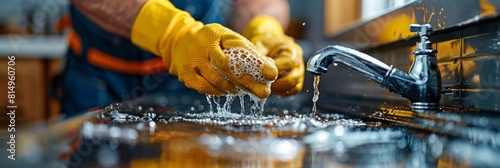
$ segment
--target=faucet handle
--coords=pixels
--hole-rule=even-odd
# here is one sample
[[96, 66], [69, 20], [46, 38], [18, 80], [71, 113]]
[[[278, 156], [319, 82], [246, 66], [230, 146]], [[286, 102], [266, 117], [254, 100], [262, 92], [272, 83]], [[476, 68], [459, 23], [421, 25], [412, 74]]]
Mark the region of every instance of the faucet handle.
[[431, 25], [429, 24], [425, 24], [421, 25], [417, 24], [411, 24], [410, 27], [410, 31], [413, 32], [418, 32], [420, 36], [426, 36], [430, 35], [430, 34], [433, 30]]
[[424, 51], [426, 52], [426, 50], [431, 49], [432, 51], [431, 43], [428, 39], [428, 36], [431, 34], [432, 30], [432, 26], [429, 24], [422, 24], [424, 25], [416, 24], [411, 24], [410, 27], [410, 31], [412, 32], [416, 32], [419, 34], [420, 38], [420, 42], [417, 43], [417, 50]]

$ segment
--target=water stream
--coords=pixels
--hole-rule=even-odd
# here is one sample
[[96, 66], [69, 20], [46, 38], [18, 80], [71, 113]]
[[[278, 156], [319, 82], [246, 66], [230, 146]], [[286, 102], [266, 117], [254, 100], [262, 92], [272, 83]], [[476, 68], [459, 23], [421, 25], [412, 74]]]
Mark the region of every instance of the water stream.
[[312, 100], [313, 101], [312, 114], [311, 116], [314, 117], [316, 116], [317, 110], [316, 102], [318, 101], [320, 92], [319, 89], [320, 75], [315, 75], [314, 78], [313, 86], [314, 90], [314, 94]]

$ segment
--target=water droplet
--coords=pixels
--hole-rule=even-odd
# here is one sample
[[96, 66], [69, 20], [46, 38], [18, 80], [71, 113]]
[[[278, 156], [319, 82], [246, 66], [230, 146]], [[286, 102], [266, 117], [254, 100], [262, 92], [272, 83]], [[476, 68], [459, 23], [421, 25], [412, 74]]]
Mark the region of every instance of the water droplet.
[[110, 127], [109, 130], [109, 136], [112, 138], [119, 138], [121, 134], [121, 132], [120, 128], [113, 126], [114, 127]]
[[283, 112], [283, 114], [287, 115], [289, 112], [286, 108]]
[[295, 158], [299, 152], [300, 146], [298, 142], [294, 140], [290, 139], [291, 140], [282, 140], [278, 139], [271, 142], [268, 149], [270, 149], [274, 157], [278, 158], [278, 160], [283, 161], [289, 161]]
[[110, 147], [106, 145], [107, 146], [102, 146], [98, 149], [96, 158], [100, 166], [105, 167], [115, 167], [119, 160], [119, 156], [117, 152]]
[[337, 126], [334, 128], [334, 131], [335, 135], [339, 136], [343, 136], [345, 132], [344, 127], [341, 125]]
[[372, 116], [375, 117], [382, 117], [383, 115], [383, 113], [379, 111], [377, 111], [373, 113]]

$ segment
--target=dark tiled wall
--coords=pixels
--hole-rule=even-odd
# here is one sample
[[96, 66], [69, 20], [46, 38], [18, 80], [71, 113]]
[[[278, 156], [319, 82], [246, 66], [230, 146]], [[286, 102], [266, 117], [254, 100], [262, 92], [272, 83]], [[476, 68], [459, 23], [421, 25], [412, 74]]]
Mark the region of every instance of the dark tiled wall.
[[[499, 59], [500, 35], [498, 29], [499, 21], [472, 27], [462, 30], [462, 37], [458, 39], [461, 41], [461, 52], [459, 56], [456, 60], [460, 65], [461, 69], [460, 73], [460, 85], [457, 86], [458, 92], [458, 96], [454, 95], [452, 98], [460, 100], [454, 104], [469, 107], [476, 107], [476, 108], [500, 111], [500, 57]], [[439, 48], [440, 43], [438, 43]]]
[[[434, 43], [433, 48], [439, 50], [437, 54], [439, 67], [441, 72], [443, 87], [451, 88], [451, 92], [442, 95], [441, 104], [451, 106], [473, 108], [485, 110], [500, 111], [500, 35], [499, 28], [500, 22], [498, 19], [462, 28], [457, 28], [452, 31], [438, 32], [429, 39]], [[320, 83], [320, 87], [325, 95], [325, 97], [343, 95], [383, 101], [386, 102], [407, 102], [407, 100], [380, 87], [377, 83], [369, 81], [353, 73], [343, 69], [334, 67], [327, 75], [322, 76], [322, 83]], [[415, 44], [407, 42], [401, 42], [408, 44], [387, 46], [373, 49], [369, 49], [365, 52], [390, 65], [394, 65], [397, 68], [406, 71], [410, 68], [413, 56], [410, 52], [416, 49]], [[328, 101], [336, 101], [333, 98]]]

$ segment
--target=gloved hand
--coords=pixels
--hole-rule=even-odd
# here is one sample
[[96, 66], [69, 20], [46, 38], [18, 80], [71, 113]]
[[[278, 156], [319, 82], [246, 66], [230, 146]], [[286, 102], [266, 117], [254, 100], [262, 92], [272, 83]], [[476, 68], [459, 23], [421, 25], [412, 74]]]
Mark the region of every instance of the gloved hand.
[[279, 73], [278, 79], [273, 83], [271, 88], [274, 93], [280, 96], [290, 96], [296, 94], [302, 90], [304, 79], [304, 65], [302, 48], [294, 41], [294, 39], [284, 34], [284, 32], [279, 22], [274, 17], [262, 15], [254, 18], [251, 21], [245, 29], [243, 35], [259, 48], [263, 54], [274, 59]]
[[212, 24], [204, 25], [200, 22], [196, 21], [186, 12], [176, 9], [169, 1], [161, 0], [149, 0], [142, 8], [135, 21], [132, 30], [131, 39], [133, 43], [154, 53], [162, 57], [169, 69], [169, 73], [176, 75], [181, 82], [184, 82], [187, 87], [195, 89], [201, 93], [213, 95], [222, 95], [239, 92], [239, 89], [251, 93], [260, 98], [265, 98], [269, 96], [271, 92], [270, 85], [278, 77], [278, 71], [273, 60], [261, 54], [252, 43], [242, 36], [237, 33], [218, 24]]

